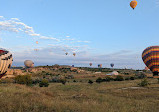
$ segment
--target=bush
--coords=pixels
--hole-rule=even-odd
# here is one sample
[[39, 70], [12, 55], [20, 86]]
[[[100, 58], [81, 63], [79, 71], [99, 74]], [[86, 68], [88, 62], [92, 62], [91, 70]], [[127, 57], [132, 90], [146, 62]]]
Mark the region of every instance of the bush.
[[135, 78], [134, 77], [130, 77], [130, 80], [135, 80]]
[[103, 81], [108, 82], [112, 81], [111, 80], [111, 78], [109, 77], [105, 77], [107, 78], [103, 79]]
[[126, 77], [125, 80], [130, 80], [130, 78], [128, 77]]
[[137, 78], [142, 79], [146, 78], [145, 72], [144, 74], [143, 72], [139, 74], [138, 73]]
[[121, 76], [117, 76], [114, 80], [115, 81], [123, 81], [125, 79]]
[[60, 80], [63, 85], [67, 84], [66, 83], [66, 79], [62, 79]]
[[96, 81], [98, 83], [104, 82], [103, 81], [103, 80], [100, 76]]
[[32, 85], [32, 80], [30, 75], [19, 75], [15, 77], [15, 83], [29, 85], [27, 86]]
[[138, 84], [139, 86], [144, 87], [150, 85], [147, 80], [146, 78], [142, 80], [141, 83]]
[[158, 80], [158, 84], [159, 82], [159, 78], [157, 78]]
[[75, 80], [73, 80], [73, 82], [78, 82]]
[[48, 80], [44, 79], [39, 83], [39, 87], [48, 87], [49, 85], [49, 84]]
[[93, 84], [93, 81], [91, 80], [88, 81], [89, 84]]

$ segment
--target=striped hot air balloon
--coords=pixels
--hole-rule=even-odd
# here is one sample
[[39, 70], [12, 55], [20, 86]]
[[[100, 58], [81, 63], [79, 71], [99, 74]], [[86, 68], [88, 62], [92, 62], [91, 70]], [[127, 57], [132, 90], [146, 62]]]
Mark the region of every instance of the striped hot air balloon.
[[4, 76], [8, 69], [9, 68], [11, 67], [13, 59], [12, 54], [8, 51], [4, 49], [0, 48], [0, 79], [3, 75]]
[[154, 76], [158, 76], [159, 70], [159, 46], [151, 46], [147, 48], [143, 51], [142, 56], [142, 58], [147, 67], [152, 71]]

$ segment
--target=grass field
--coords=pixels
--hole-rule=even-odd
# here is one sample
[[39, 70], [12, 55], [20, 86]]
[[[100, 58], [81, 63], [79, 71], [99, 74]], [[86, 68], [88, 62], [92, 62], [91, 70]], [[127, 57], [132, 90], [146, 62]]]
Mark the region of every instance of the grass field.
[[157, 83], [157, 79], [148, 79], [151, 84], [150, 86], [144, 88], [138, 87], [140, 88], [130, 88], [133, 87], [137, 87], [137, 84], [142, 80], [138, 80], [128, 81], [121, 81], [104, 82], [99, 84], [94, 82], [92, 85], [85, 82], [77, 82], [75, 83], [71, 82], [64, 85], [60, 83], [50, 83], [49, 87], [45, 87], [41, 88], [37, 86], [29, 87], [24, 85], [12, 84], [0, 84], [0, 101], [1, 112], [159, 112], [159, 84]]

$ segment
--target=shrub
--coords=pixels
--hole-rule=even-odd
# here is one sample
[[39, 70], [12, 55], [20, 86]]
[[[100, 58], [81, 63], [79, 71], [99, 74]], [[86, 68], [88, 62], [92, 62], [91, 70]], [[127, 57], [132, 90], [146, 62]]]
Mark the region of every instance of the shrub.
[[48, 87], [49, 85], [49, 84], [48, 80], [44, 79], [39, 83], [39, 87]]
[[150, 85], [146, 78], [144, 79], [138, 84], [139, 86], [144, 87]]
[[158, 80], [158, 84], [159, 82], [159, 78], [157, 78]]
[[100, 76], [96, 81], [98, 83], [104, 82], [103, 81], [103, 80]]
[[134, 77], [130, 77], [130, 80], [135, 80], [135, 78]]
[[89, 84], [93, 84], [93, 81], [91, 80], [88, 81]]
[[128, 77], [126, 77], [125, 80], [130, 80], [130, 78]]
[[36, 79], [32, 81], [32, 84], [36, 84], [35, 85], [41, 81], [38, 79]]
[[15, 83], [21, 84], [25, 84], [29, 86], [30, 85], [32, 85], [32, 80], [30, 75], [19, 75], [15, 77]]
[[66, 79], [62, 79], [60, 80], [63, 85], [67, 84], [66, 83]]
[[138, 73], [137, 78], [142, 79], [146, 78], [145, 72], [144, 74], [143, 72], [139, 74]]
[[121, 76], [117, 76], [114, 80], [115, 81], [123, 81], [125, 79]]
[[105, 82], [110, 82], [111, 80], [111, 78], [110, 77], [106, 77], [106, 78], [102, 80]]
[[73, 80], [73, 82], [78, 82], [75, 80]]

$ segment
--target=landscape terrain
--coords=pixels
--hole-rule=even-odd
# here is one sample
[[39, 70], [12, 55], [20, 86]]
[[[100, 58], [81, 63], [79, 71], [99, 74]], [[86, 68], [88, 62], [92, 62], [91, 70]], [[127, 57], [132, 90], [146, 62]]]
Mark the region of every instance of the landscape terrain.
[[[12, 67], [11, 70], [15, 71], [13, 74], [14, 77], [7, 77], [8, 75], [4, 76], [5, 78], [1, 79], [0, 90], [0, 101], [1, 111], [6, 112], [6, 111], [11, 112], [49, 112], [47, 111], [54, 112], [120, 112], [158, 112], [159, 108], [159, 86], [158, 79], [152, 77], [151, 71], [147, 70], [117, 69], [101, 68], [94, 68], [82, 67], [74, 68], [76, 67], [53, 65], [55, 66], [41, 66], [27, 69], [23, 68], [16, 68]], [[116, 75], [105, 75], [111, 72], [116, 71], [120, 74]], [[40, 86], [40, 82], [48, 83], [48, 85]], [[146, 85], [140, 84], [145, 80], [149, 83]], [[16, 74], [16, 70], [21, 72], [24, 75]], [[22, 77], [27, 76], [29, 77]]]

